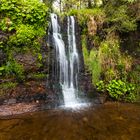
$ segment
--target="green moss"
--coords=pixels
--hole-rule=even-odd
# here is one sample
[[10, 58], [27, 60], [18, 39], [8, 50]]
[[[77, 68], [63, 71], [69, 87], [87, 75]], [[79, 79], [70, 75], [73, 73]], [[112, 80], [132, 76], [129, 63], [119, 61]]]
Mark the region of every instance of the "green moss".
[[92, 74], [92, 82], [95, 86], [96, 84], [100, 79], [101, 73], [101, 65], [100, 60], [98, 55], [98, 51], [94, 49], [90, 51], [89, 60], [90, 58], [89, 68]]
[[101, 72], [101, 67], [100, 60], [98, 55], [98, 51], [94, 49], [92, 49], [89, 53], [86, 47], [86, 40], [85, 36], [82, 36], [82, 47], [84, 59], [84, 62], [87, 69], [92, 75], [92, 81], [93, 85], [97, 85], [95, 84], [99, 81]]
[[45, 79], [49, 76], [48, 75], [44, 73], [38, 73], [40, 72], [36, 73], [29, 74], [29, 76], [31, 79], [40, 80]]
[[11, 82], [5, 82], [7, 83], [2, 83], [0, 86], [1, 91], [3, 89], [4, 90], [5, 89], [9, 89], [13, 88], [17, 86], [17, 83]]
[[85, 65], [87, 66], [87, 65], [89, 61], [89, 53], [86, 46], [87, 45], [86, 40], [86, 36], [84, 35], [82, 35], [82, 49], [84, 60]]
[[24, 78], [24, 71], [23, 66], [18, 63], [14, 60], [10, 61], [8, 61], [4, 67], [3, 65], [4, 70], [3, 68], [3, 76], [10, 77], [14, 77], [18, 80], [20, 80], [18, 81], [24, 80], [25, 76]]
[[91, 17], [94, 17], [95, 21], [100, 22], [104, 21], [105, 15], [104, 10], [101, 8], [96, 8], [92, 9], [85, 9], [75, 10], [73, 9], [66, 14], [63, 15], [71, 15], [76, 16], [76, 17], [78, 20], [78, 22], [82, 28], [82, 30], [83, 34], [87, 33], [87, 23]]

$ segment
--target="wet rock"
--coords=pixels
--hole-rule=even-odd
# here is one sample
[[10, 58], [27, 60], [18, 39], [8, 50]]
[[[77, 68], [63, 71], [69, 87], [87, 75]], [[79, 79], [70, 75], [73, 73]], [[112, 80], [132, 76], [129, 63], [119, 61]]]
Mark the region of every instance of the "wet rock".
[[88, 122], [88, 118], [87, 117], [83, 117], [83, 119], [82, 119], [84, 123], [87, 123]]
[[6, 60], [6, 54], [2, 51], [4, 50], [0, 50], [0, 65], [2, 65]]
[[38, 63], [37, 56], [35, 56], [30, 53], [25, 53], [27, 54], [16, 54], [15, 57], [16, 61], [22, 65], [23, 65], [25, 72], [34, 72], [39, 70], [39, 68], [37, 64]]
[[99, 95], [99, 100], [101, 104], [105, 103], [107, 96], [105, 95], [101, 95], [100, 97]]
[[6, 119], [10, 119], [8, 117], [12, 116], [11, 117], [14, 115], [21, 114], [29, 112], [33, 112], [39, 110], [39, 106], [38, 108], [37, 104], [32, 103], [28, 104], [24, 103], [17, 103], [19, 104], [15, 104], [9, 105], [11, 104], [7, 105], [2, 105], [0, 108], [0, 118], [4, 118], [3, 117]]
[[5, 41], [8, 39], [9, 34], [7, 33], [2, 32], [4, 31], [0, 31], [0, 41], [4, 42]]
[[13, 98], [14, 99], [9, 99], [4, 101], [4, 104], [11, 105], [9, 104], [14, 104], [18, 101], [17, 100]]

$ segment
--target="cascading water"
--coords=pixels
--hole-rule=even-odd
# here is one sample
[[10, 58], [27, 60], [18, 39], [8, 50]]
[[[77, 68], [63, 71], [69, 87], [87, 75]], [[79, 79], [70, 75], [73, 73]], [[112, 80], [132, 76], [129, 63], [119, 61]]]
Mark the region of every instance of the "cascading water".
[[[79, 71], [79, 57], [76, 46], [75, 31], [75, 20], [73, 16], [69, 16], [71, 17], [68, 17], [68, 24], [67, 22], [68, 26], [67, 32], [68, 36], [68, 49], [69, 57], [70, 73], [70, 87], [73, 88], [78, 89], [78, 82], [77, 78]], [[75, 83], [75, 86], [74, 85]]]
[[67, 28], [68, 44], [68, 59], [67, 57], [68, 61], [68, 85], [64, 86], [62, 86], [63, 91], [64, 101], [66, 107], [73, 107], [77, 105], [78, 104], [78, 100], [76, 96], [78, 91], [78, 82], [77, 78], [79, 70], [79, 58], [76, 46], [75, 33], [75, 21], [73, 16], [71, 16], [67, 18], [67, 22], [68, 28]]
[[52, 32], [53, 41], [55, 49], [55, 53], [57, 60], [55, 68], [56, 67], [55, 73], [59, 75], [58, 80], [59, 78], [59, 84], [61, 85], [62, 89], [63, 96], [64, 100], [64, 106], [67, 107], [74, 107], [79, 105], [78, 98], [77, 99], [78, 89], [78, 80], [77, 80], [79, 69], [79, 59], [78, 52], [76, 47], [75, 30], [75, 20], [73, 16], [68, 17], [67, 19], [67, 23], [68, 27], [67, 28], [68, 44], [67, 49], [67, 54], [66, 52], [66, 48], [60, 31], [60, 27], [58, 23], [58, 18], [56, 14], [51, 14], [51, 18]]

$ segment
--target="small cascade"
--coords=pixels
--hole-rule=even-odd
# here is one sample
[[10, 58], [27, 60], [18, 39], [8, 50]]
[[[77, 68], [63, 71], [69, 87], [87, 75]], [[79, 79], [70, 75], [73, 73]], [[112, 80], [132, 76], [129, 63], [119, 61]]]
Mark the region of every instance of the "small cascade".
[[70, 73], [70, 87], [73, 88], [78, 89], [78, 81], [77, 79], [79, 71], [79, 57], [76, 46], [75, 31], [75, 20], [73, 16], [69, 16], [71, 17], [68, 17], [68, 22], [67, 20], [68, 27], [67, 31], [68, 37], [68, 49], [69, 57]]
[[[56, 72], [57, 74], [59, 70], [59, 82], [62, 87], [65, 86], [67, 87], [68, 85], [68, 60], [66, 54], [64, 41], [62, 40], [62, 36], [60, 32], [60, 27], [58, 23], [58, 18], [56, 14], [51, 14], [51, 18], [53, 33], [53, 38], [55, 49], [55, 53], [57, 60]], [[59, 65], [59, 69], [58, 67]]]
[[71, 17], [67, 17], [67, 28], [68, 44], [68, 63], [69, 61], [68, 69], [69, 67], [68, 75], [69, 80], [68, 87], [64, 87], [63, 89], [63, 93], [65, 105], [66, 107], [70, 107], [74, 106], [78, 104], [77, 97], [76, 98], [78, 91], [78, 80], [77, 80], [79, 69], [79, 58], [76, 46], [75, 33], [75, 20], [73, 16], [69, 16]]
[[55, 54], [56, 60], [55, 73], [56, 77], [58, 74], [58, 79], [57, 77], [60, 87], [61, 85], [64, 102], [64, 106], [67, 107], [74, 107], [79, 105], [78, 98], [78, 79], [77, 81], [79, 70], [79, 57], [78, 52], [76, 47], [75, 30], [75, 20], [73, 16], [67, 17], [67, 33], [68, 43], [67, 50], [62, 37], [60, 27], [58, 21], [58, 17], [56, 14], [52, 13], [51, 16], [51, 23], [52, 31], [53, 45], [55, 48]]

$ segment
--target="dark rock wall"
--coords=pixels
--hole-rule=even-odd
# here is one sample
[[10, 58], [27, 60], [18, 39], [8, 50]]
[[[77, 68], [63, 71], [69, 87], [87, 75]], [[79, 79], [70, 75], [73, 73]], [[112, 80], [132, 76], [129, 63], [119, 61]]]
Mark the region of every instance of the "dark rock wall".
[[[52, 30], [50, 25], [50, 30], [46, 31], [46, 35], [42, 41], [41, 53], [42, 57], [42, 66], [38, 66], [38, 60], [37, 55], [35, 55], [30, 51], [23, 53], [21, 52], [17, 53], [19, 52], [14, 53], [14, 57], [17, 62], [21, 65], [23, 66], [24, 70], [25, 77], [24, 81], [23, 81], [12, 88], [0, 88], [0, 104], [3, 104], [8, 102], [6, 101], [12, 98], [12, 99], [16, 99], [15, 102], [35, 102], [38, 100], [47, 101], [51, 100], [53, 102], [62, 101], [61, 91], [61, 87], [58, 83], [59, 79], [59, 72], [57, 75], [55, 67], [56, 67], [57, 58], [55, 56], [55, 50], [53, 46], [54, 46], [52, 38]], [[93, 88], [92, 85], [91, 80], [91, 76], [85, 71], [83, 55], [82, 51], [81, 36], [81, 30], [79, 25], [78, 24], [77, 20], [76, 19], [75, 28], [76, 26], [75, 32], [76, 30], [76, 41], [79, 54], [80, 66], [80, 72], [78, 77], [79, 83], [79, 88], [83, 93], [91, 92]], [[67, 33], [67, 18], [65, 17], [63, 21], [59, 21], [63, 35], [63, 39], [66, 45], [66, 47], [68, 46]], [[0, 49], [0, 66], [4, 63], [6, 62], [6, 55], [4, 51]], [[10, 78], [6, 79], [4, 78], [0, 80], [1, 83], [17, 82], [16, 79]], [[32, 77], [32, 74], [39, 74], [37, 73], [42, 73], [47, 75], [47, 76], [40, 79], [39, 79]], [[8, 39], [7, 35], [0, 33], [0, 39]], [[50, 35], [48, 37], [48, 31]]]
[[[85, 69], [83, 54], [82, 49], [81, 36], [82, 32], [81, 34], [81, 28], [78, 23], [78, 21], [75, 17], [75, 25], [76, 41], [77, 47], [79, 55], [80, 65], [78, 78], [79, 86], [79, 90], [85, 93], [89, 93], [93, 92], [93, 87], [91, 79], [91, 76]], [[49, 82], [52, 88], [56, 89], [60, 89], [59, 85], [58, 84], [59, 79], [55, 77], [57, 77], [57, 75], [56, 74], [55, 76], [53, 70], [54, 72], [56, 64], [55, 62], [57, 61], [55, 57], [55, 52], [53, 47], [53, 43], [52, 43], [53, 41], [51, 37], [50, 37], [50, 44], [49, 42], [50, 46], [50, 67], [49, 76], [50, 74]], [[61, 26], [62, 37], [64, 41], [66, 49], [67, 50], [68, 43], [67, 28], [68, 24], [67, 26], [67, 17], [65, 17], [62, 22], [59, 19], [60, 28]], [[87, 37], [87, 43], [91, 43], [88, 39]], [[51, 32], [50, 31], [50, 36], [51, 36]], [[88, 46], [92, 46], [90, 45], [88, 44]]]
[[138, 21], [137, 23], [138, 27], [137, 25], [137, 30], [132, 32], [124, 33], [120, 33], [120, 36], [122, 40], [121, 44], [123, 46], [121, 47], [122, 51], [126, 51], [131, 55], [134, 57], [139, 58], [140, 58], [140, 48], [139, 50], [140, 46], [140, 21]]

